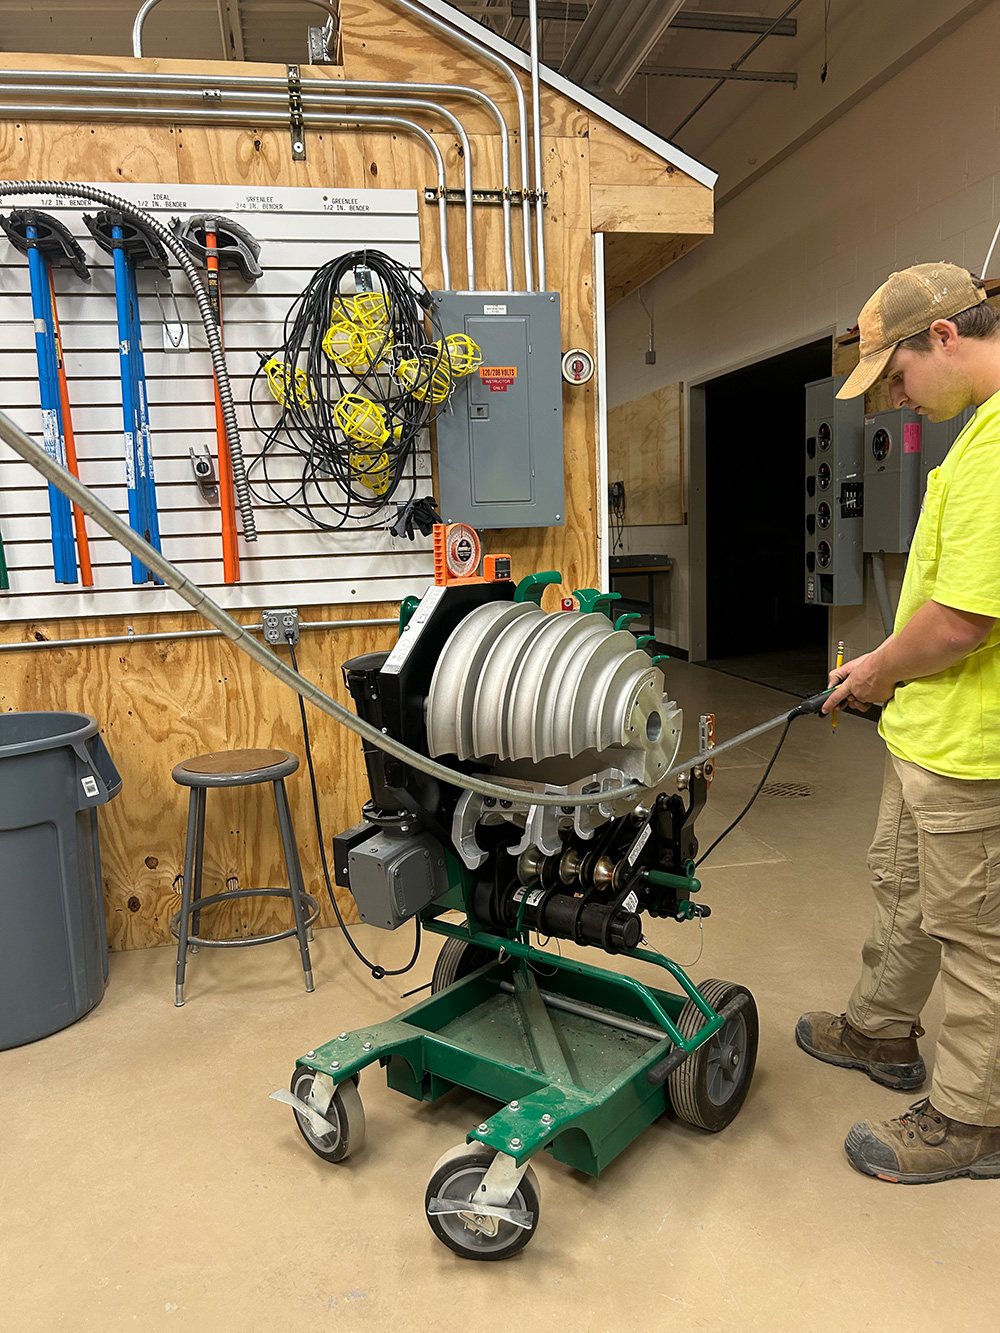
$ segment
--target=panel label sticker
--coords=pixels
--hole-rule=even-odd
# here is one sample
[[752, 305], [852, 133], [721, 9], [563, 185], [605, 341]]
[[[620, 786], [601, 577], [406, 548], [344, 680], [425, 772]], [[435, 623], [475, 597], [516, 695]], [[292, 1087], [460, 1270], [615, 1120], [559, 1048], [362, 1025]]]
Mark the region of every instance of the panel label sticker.
[[489, 315], [507, 315], [507, 304], [484, 304], [484, 314]]
[[904, 440], [904, 454], [921, 453], [921, 423], [916, 422], [914, 423], [905, 423], [903, 428]]
[[491, 392], [506, 392], [508, 386], [516, 380], [518, 372], [516, 367], [480, 366], [479, 371], [480, 377], [484, 384], [488, 386]]

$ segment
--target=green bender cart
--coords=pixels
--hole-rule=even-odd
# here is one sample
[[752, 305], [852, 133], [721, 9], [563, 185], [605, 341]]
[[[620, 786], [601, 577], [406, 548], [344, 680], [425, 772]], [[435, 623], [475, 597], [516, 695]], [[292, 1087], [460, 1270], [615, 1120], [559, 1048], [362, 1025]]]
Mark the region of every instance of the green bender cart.
[[[391, 1088], [433, 1102], [457, 1085], [493, 1098], [500, 1107], [436, 1162], [427, 1187], [425, 1209], [433, 1233], [460, 1256], [488, 1260], [508, 1258], [528, 1243], [539, 1222], [539, 1184], [529, 1162], [542, 1148], [569, 1166], [596, 1176], [648, 1125], [666, 1111], [711, 1132], [731, 1122], [746, 1097], [754, 1068], [758, 1029], [754, 999], [744, 986], [713, 979], [696, 988], [680, 966], [643, 945], [642, 913], [684, 921], [709, 914], [696, 898], [694, 821], [706, 798], [711, 764], [656, 786], [677, 754], [681, 714], [663, 693], [663, 674], [623, 626], [608, 619], [609, 595], [580, 591], [581, 612], [543, 613], [538, 603], [554, 572], [521, 581], [465, 582], [430, 589], [421, 602], [404, 602], [399, 640], [392, 652], [367, 655], [344, 664], [344, 675], [360, 714], [413, 749], [523, 793], [522, 801], [496, 800], [428, 777], [376, 748], [364, 746], [371, 795], [361, 823], [334, 839], [335, 879], [352, 891], [364, 922], [393, 930], [411, 917], [444, 939], [428, 997], [392, 1020], [341, 1034], [298, 1060], [290, 1091], [273, 1094], [290, 1105], [309, 1148], [328, 1161], [341, 1162], [364, 1142], [365, 1120], [357, 1084], [362, 1068], [378, 1061]], [[532, 933], [646, 961], [670, 975], [679, 994], [528, 944]], [[538, 805], [533, 794], [619, 791], [632, 780], [637, 794], [591, 806]]]

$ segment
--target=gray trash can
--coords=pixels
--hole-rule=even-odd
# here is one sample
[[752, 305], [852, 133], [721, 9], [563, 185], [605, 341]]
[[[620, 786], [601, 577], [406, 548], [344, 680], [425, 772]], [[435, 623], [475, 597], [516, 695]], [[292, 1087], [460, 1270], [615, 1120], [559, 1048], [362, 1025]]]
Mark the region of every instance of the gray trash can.
[[67, 1027], [100, 1003], [107, 978], [108, 964], [96, 807], [115, 797], [122, 781], [98, 732], [98, 721], [85, 714], [57, 712], [0, 712], [0, 1050], [27, 1043]]

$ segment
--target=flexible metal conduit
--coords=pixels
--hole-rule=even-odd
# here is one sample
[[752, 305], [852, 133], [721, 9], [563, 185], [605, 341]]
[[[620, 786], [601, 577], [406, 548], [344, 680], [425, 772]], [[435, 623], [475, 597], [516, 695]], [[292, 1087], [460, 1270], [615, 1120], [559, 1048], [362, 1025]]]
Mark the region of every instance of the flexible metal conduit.
[[[147, 642], [170, 642], [182, 640], [224, 637], [220, 629], [201, 629], [181, 631], [163, 631], [151, 633], [94, 636], [69, 639], [45, 639], [0, 643], [0, 653], [23, 651], [131, 644]], [[365, 627], [398, 625], [397, 617], [329, 621], [299, 622], [299, 630], [342, 629]], [[254, 623], [243, 626], [246, 630], [257, 632], [263, 629], [262, 623]]]
[[[0, 109], [13, 116], [77, 117], [84, 111], [89, 119], [123, 119], [147, 121], [190, 122], [201, 124], [242, 122], [247, 115], [236, 108], [193, 110], [166, 108], [136, 108], [88, 104], [84, 107], [40, 102], [25, 104], [1, 103]], [[448, 120], [462, 144], [466, 224], [466, 247], [469, 288], [475, 290], [475, 263], [473, 249], [473, 187], [470, 143], [461, 122], [445, 108], [434, 102], [410, 98], [337, 98], [332, 96], [327, 99], [335, 105], [356, 105], [429, 110]], [[314, 112], [310, 117], [312, 124], [341, 124], [361, 120], [361, 116], [330, 115], [326, 112]], [[287, 102], [285, 94], [253, 91], [245, 94], [246, 101], [283, 104]], [[287, 124], [287, 115], [276, 112], [270, 113], [251, 107], [255, 120], [263, 124]], [[159, 89], [152, 95], [166, 99], [200, 97], [198, 89]], [[33, 94], [38, 90], [29, 84], [0, 83], [0, 92]], [[63, 95], [79, 95], [81, 91], [71, 84], [45, 84], [46, 91]], [[138, 87], [124, 90], [134, 97], [149, 99], [150, 91]], [[440, 154], [435, 143], [434, 152]]]
[[172, 232], [147, 213], [114, 194], [90, 185], [42, 180], [0, 181], [0, 196], [43, 194], [96, 202], [118, 211], [149, 229], [175, 257], [186, 275], [198, 305], [214, 367], [231, 459], [234, 486], [239, 504], [244, 539], [249, 542], [258, 540], [229, 378], [223, 348], [209, 299], [187, 250]]
[[[412, 750], [349, 711], [317, 686], [302, 677], [250, 633], [136, 532], [9, 418], [6, 413], [0, 410], [0, 438], [129, 551], [138, 556], [148, 568], [243, 651], [289, 688], [365, 739], [412, 767], [438, 780], [502, 800], [550, 806], [586, 806], [605, 803], [626, 797], [633, 799], [643, 790], [636, 783], [602, 793], [575, 795], [527, 792], [456, 771]], [[681, 769], [674, 767], [662, 779]]]

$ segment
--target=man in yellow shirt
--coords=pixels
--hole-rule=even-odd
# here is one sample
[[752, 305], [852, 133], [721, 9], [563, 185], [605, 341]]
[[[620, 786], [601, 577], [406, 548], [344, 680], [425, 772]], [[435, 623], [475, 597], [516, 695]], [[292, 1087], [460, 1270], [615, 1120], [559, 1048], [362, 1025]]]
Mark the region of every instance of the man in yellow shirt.
[[829, 675], [834, 690], [823, 710], [884, 704], [880, 730], [889, 751], [877, 827], [869, 858], [875, 897], [875, 921], [862, 950], [862, 974], [843, 1015], [807, 1013], [798, 1022], [795, 1039], [804, 1051], [830, 1064], [862, 1070], [876, 1082], [899, 1089], [917, 1089], [927, 1076], [917, 1045], [920, 1012], [940, 972], [944, 1005], [930, 1095], [895, 1120], [855, 1124], [844, 1142], [849, 1159], [858, 1170], [892, 1182], [923, 1183], [956, 1177], [1000, 1177], [1000, 315], [986, 304], [982, 284], [962, 268], [925, 263], [892, 275], [869, 300], [859, 318], [861, 360], [837, 396], [859, 396], [880, 378], [887, 381], [894, 407], [909, 407], [934, 422], [948, 420], [971, 405], [978, 409], [939, 468], [930, 473], [923, 508], [911, 547], [893, 633], [878, 649], [846, 663]]

